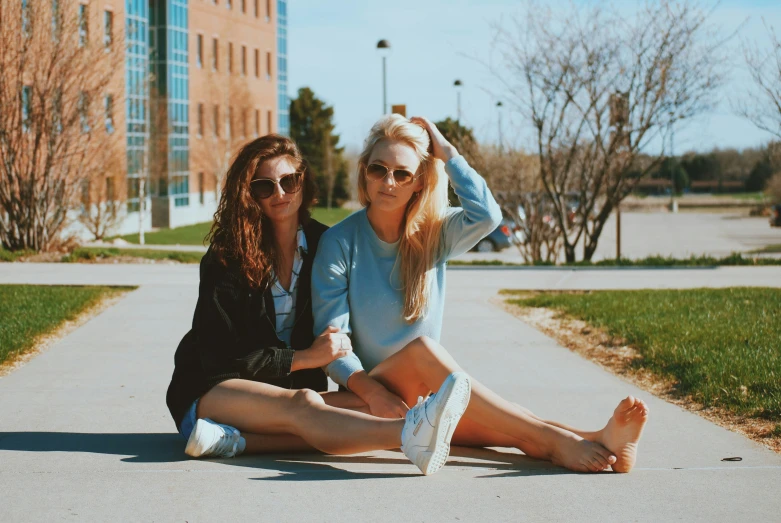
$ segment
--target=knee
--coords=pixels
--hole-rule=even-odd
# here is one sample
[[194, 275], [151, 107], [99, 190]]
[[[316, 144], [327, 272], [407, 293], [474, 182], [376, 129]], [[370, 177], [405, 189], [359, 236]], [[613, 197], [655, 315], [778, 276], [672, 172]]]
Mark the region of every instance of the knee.
[[421, 336], [413, 341], [412, 345], [418, 353], [428, 356], [440, 356], [448, 353], [439, 343], [427, 336]]
[[321, 395], [310, 389], [301, 389], [294, 392], [292, 399], [295, 407], [302, 409], [307, 409], [319, 406], [326, 404], [325, 403]]

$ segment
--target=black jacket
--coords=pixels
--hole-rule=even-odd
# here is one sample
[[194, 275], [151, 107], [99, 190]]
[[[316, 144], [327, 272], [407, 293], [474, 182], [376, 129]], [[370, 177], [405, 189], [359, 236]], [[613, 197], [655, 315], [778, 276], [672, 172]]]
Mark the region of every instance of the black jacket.
[[311, 296], [311, 277], [312, 265], [320, 237], [328, 227], [314, 220], [309, 220], [304, 227], [308, 250], [299, 275], [294, 325], [290, 350], [276, 335], [274, 306], [270, 288], [263, 292], [251, 289], [240, 275], [237, 266], [230, 264], [226, 267], [219, 263], [210, 248], [201, 261], [199, 295], [191, 329], [180, 342], [175, 354], [175, 367], [165, 401], [178, 428], [192, 403], [222, 381], [236, 378], [262, 382], [289, 389], [309, 388], [318, 391], [327, 391], [327, 377], [321, 369], [306, 369], [290, 373], [294, 351], [309, 348], [314, 341]]

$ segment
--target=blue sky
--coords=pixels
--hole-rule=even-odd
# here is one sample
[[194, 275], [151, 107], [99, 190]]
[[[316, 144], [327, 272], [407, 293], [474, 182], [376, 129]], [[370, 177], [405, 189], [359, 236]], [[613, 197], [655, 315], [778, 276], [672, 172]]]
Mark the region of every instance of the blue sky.
[[[456, 114], [456, 93], [452, 85], [455, 79], [462, 80], [462, 122], [475, 129], [479, 140], [491, 142], [498, 138], [497, 100], [488, 95], [493, 81], [479, 60], [488, 58], [492, 33], [490, 25], [519, 10], [520, 0], [396, 0], [392, 2], [373, 0], [290, 0], [289, 8], [289, 94], [294, 98], [300, 87], [307, 86], [334, 108], [337, 130], [342, 136], [342, 144], [354, 149], [359, 147], [370, 127], [382, 113], [381, 59], [375, 47], [379, 39], [388, 39], [393, 47], [388, 60], [388, 104], [406, 103], [409, 115], [421, 115], [437, 120]], [[763, 20], [781, 30], [781, 3], [777, 0], [732, 0], [719, 3], [712, 16], [712, 22], [730, 33], [741, 27], [737, 37], [731, 44], [734, 61], [729, 80], [720, 93], [721, 104], [717, 109], [676, 131], [675, 151], [757, 146], [767, 141], [769, 137], [733, 113], [729, 101], [740, 95], [748, 81], [742, 67], [739, 47], [741, 40], [765, 41]], [[505, 112], [503, 119], [505, 136], [514, 136], [516, 144], [527, 145], [522, 121]], [[634, 2], [623, 2], [630, 9]]]

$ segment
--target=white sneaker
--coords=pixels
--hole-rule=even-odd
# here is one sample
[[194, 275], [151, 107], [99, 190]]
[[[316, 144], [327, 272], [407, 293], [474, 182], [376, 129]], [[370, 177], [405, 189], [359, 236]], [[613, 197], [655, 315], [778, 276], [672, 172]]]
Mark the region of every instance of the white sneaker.
[[450, 442], [457, 425], [469, 402], [471, 389], [471, 381], [467, 373], [457, 372], [451, 374], [444, 382], [439, 391], [425, 399], [419, 397], [417, 405], [409, 410], [406, 415], [406, 422], [403, 429], [401, 450], [426, 476], [436, 472], [444, 465], [450, 450]]
[[241, 454], [246, 446], [246, 442], [238, 430], [230, 426], [217, 423], [207, 418], [197, 420], [188, 440], [185, 451], [187, 455], [194, 457], [205, 457], [230, 458]]

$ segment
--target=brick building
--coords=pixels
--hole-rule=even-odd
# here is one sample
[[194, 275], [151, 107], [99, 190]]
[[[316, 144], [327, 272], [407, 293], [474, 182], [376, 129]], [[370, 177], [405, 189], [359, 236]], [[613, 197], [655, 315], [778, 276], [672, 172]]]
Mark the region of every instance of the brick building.
[[217, 205], [219, 184], [233, 154], [245, 141], [270, 132], [289, 133], [287, 85], [287, 0], [92, 0], [81, 4], [90, 10], [89, 23], [103, 25], [100, 30], [109, 35], [112, 26], [125, 27], [124, 93], [116, 98], [123, 103], [122, 118], [116, 118], [126, 144], [126, 190], [116, 192], [126, 196], [125, 214], [116, 232], [124, 235], [139, 229], [139, 195], [142, 178], [145, 192], [144, 227], [174, 227], [211, 220]]

